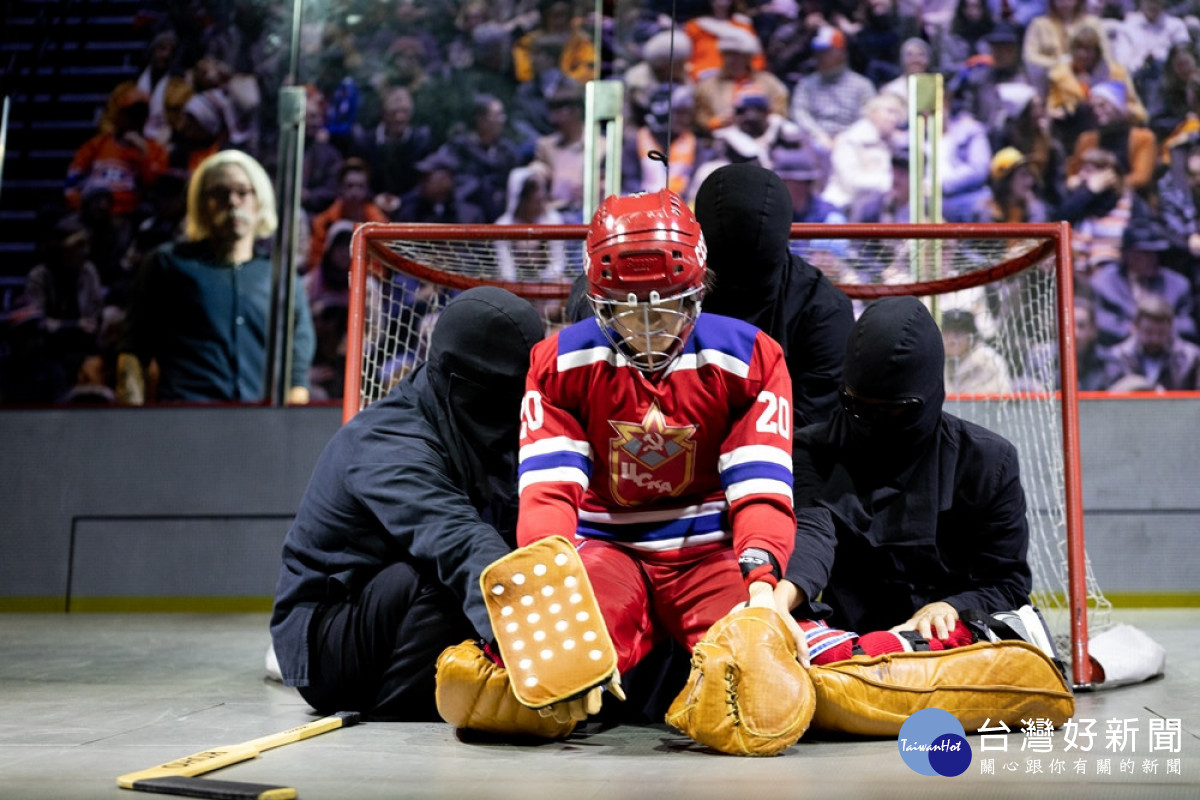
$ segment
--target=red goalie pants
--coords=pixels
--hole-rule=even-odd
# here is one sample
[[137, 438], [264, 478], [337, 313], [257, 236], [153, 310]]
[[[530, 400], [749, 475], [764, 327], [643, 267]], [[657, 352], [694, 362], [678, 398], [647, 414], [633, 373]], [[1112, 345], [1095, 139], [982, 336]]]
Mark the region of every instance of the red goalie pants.
[[747, 591], [733, 550], [727, 546], [685, 562], [665, 562], [603, 541], [585, 540], [578, 548], [618, 655], [618, 670], [625, 673], [647, 655], [659, 641], [669, 637], [684, 645], [689, 651], [703, 636], [710, 626], [747, 598]]

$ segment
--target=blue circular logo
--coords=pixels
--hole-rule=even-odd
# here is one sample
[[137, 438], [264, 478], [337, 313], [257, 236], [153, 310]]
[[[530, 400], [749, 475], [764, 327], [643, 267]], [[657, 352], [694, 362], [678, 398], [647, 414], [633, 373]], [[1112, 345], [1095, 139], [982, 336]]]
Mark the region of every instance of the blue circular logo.
[[898, 746], [901, 757], [909, 768], [921, 775], [953, 777], [961, 774], [970, 766], [972, 755], [962, 724], [949, 712], [939, 709], [924, 709], [909, 716], [902, 726], [898, 736]]

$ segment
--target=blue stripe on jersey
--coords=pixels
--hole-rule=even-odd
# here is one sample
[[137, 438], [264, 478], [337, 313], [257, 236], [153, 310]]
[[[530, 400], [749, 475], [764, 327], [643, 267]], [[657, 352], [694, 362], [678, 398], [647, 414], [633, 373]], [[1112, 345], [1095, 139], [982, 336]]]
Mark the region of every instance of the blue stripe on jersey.
[[793, 487], [793, 475], [791, 470], [784, 466], [767, 462], [758, 461], [744, 463], [726, 468], [721, 474], [722, 485], [726, 489], [733, 485], [744, 481], [758, 479], [765, 479], [783, 482], [789, 487]]
[[530, 471], [563, 468], [571, 468], [580, 470], [586, 475], [590, 477], [593, 463], [585, 456], [578, 453], [566, 450], [562, 450], [524, 458], [520, 461], [518, 473], [520, 477]]
[[558, 356], [580, 350], [587, 350], [597, 347], [612, 347], [600, 329], [598, 321], [594, 318], [590, 318], [569, 326], [561, 330], [558, 335]]
[[692, 336], [690, 337], [686, 351], [692, 353], [698, 353], [704, 350], [715, 350], [731, 356], [748, 365], [752, 359], [756, 339], [759, 329], [740, 320], [715, 314], [702, 312], [698, 319]]
[[604, 523], [580, 519], [578, 526], [578, 535], [614, 541], [630, 543], [677, 539], [723, 531], [724, 513], [712, 513], [703, 515], [658, 522], [634, 523]]

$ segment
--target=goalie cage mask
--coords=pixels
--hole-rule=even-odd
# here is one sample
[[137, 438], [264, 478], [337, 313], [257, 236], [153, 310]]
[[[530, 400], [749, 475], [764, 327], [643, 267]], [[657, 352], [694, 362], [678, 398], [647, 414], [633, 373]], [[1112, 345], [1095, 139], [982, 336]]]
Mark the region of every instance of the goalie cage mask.
[[596, 212], [588, 229], [585, 252], [589, 300], [607, 340], [636, 368], [650, 377], [663, 371], [679, 357], [699, 315], [705, 286], [707, 251], [702, 231], [692, 212], [677, 194], [665, 189], [657, 193], [607, 198]]

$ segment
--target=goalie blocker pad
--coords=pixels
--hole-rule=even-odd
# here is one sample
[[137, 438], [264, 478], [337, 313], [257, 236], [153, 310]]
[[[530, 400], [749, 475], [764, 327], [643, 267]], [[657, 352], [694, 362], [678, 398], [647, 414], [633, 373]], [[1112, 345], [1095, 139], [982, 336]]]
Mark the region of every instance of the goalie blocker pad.
[[926, 708], [938, 708], [952, 713], [969, 733], [1002, 721], [1012, 729], [1020, 726], [1022, 720], [1045, 718], [1058, 728], [1074, 714], [1074, 694], [1056, 665], [1039, 648], [1022, 641], [981, 642], [945, 651], [895, 653], [878, 656], [859, 656], [822, 666], [813, 666], [809, 672], [817, 698], [813, 729], [868, 736], [895, 737], [910, 714]]
[[562, 536], [551, 536], [518, 549], [487, 566], [479, 578], [494, 635], [510, 677], [514, 694], [522, 704], [537, 709], [575, 697], [606, 682], [617, 672], [617, 656], [583, 564], [573, 545]]

